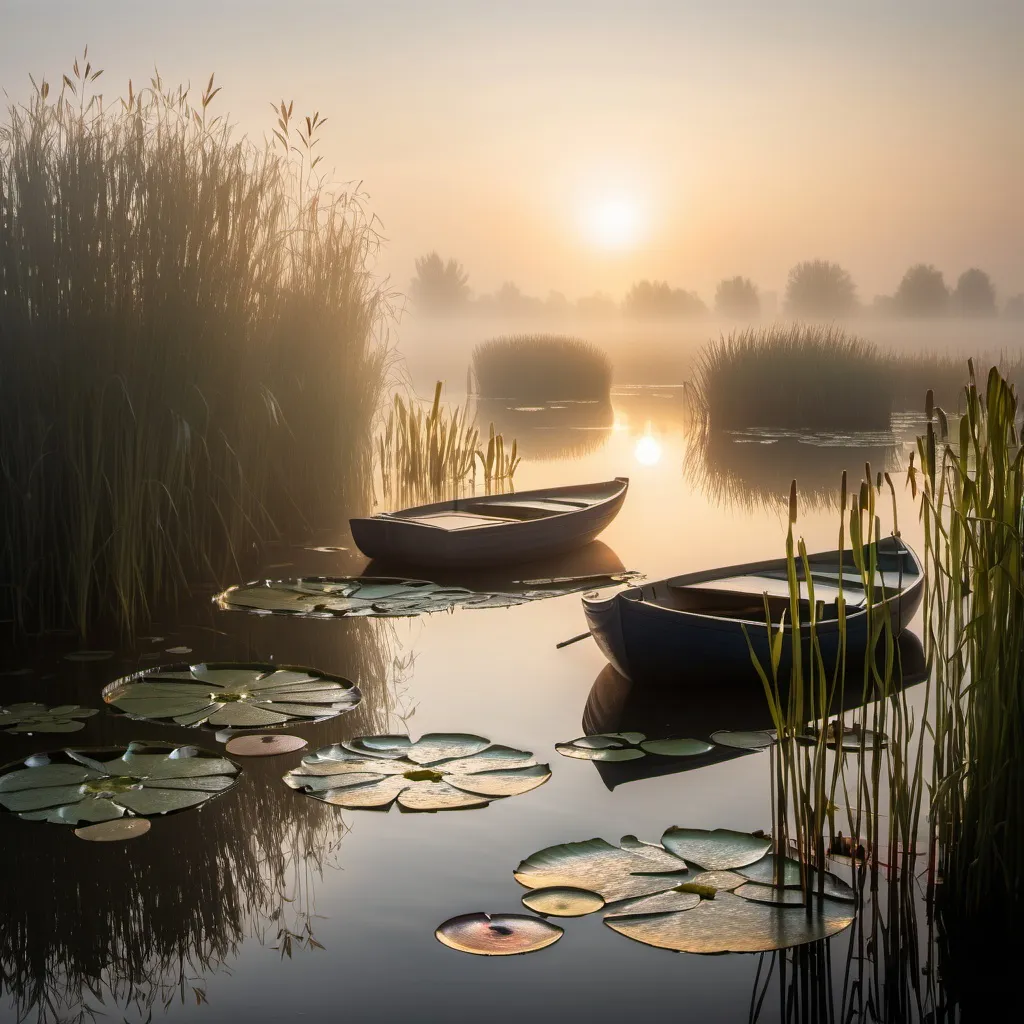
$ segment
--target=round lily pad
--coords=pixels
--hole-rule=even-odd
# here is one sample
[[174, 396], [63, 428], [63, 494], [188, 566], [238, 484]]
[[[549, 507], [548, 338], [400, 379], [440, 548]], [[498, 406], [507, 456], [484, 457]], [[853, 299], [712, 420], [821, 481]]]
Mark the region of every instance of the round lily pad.
[[192, 746], [169, 746], [133, 742], [126, 747], [58, 751], [50, 754], [35, 754], [0, 771], [0, 806], [26, 820], [43, 820], [59, 824], [99, 823], [134, 815], [154, 816], [194, 807], [233, 787], [240, 769], [233, 761]]
[[771, 840], [766, 837], [723, 829], [709, 830], [680, 828], [673, 826], [662, 835], [662, 845], [679, 857], [709, 870], [738, 869], [761, 859], [771, 849]]
[[99, 710], [90, 708], [83, 708], [77, 705], [65, 705], [49, 708], [42, 704], [29, 702], [0, 707], [0, 729], [10, 733], [63, 733], [81, 731], [85, 726], [85, 722], [80, 720], [96, 715]]
[[605, 905], [605, 899], [599, 894], [585, 889], [563, 886], [558, 886], [533, 890], [525, 895], [522, 900], [523, 904], [534, 912], [550, 916], [567, 917], [584, 916], [602, 909]]
[[235, 756], [251, 757], [272, 756], [295, 752], [307, 747], [307, 741], [301, 737], [279, 733], [269, 734], [256, 733], [236, 736], [228, 740], [225, 747], [226, 751]]
[[325, 802], [351, 808], [387, 810], [396, 802], [402, 811], [437, 811], [485, 807], [491, 800], [523, 794], [545, 783], [551, 776], [549, 765], [536, 763], [531, 753], [491, 743], [485, 738], [467, 734], [429, 733], [414, 743], [406, 736], [361, 737], [324, 747], [303, 758], [301, 765], [283, 777], [287, 785]]
[[756, 902], [775, 905], [804, 906], [804, 901], [801, 890], [797, 888], [787, 888], [753, 882], [747, 882], [733, 890], [737, 896]]
[[499, 914], [473, 913], [452, 918], [442, 924], [435, 932], [436, 938], [445, 945], [462, 952], [483, 955], [511, 955], [533, 952], [549, 946], [562, 937], [563, 929], [558, 926], [539, 918], [516, 914]]
[[718, 745], [753, 751], [764, 749], [771, 746], [775, 739], [769, 732], [760, 730], [742, 731], [720, 730], [711, 735], [711, 740]]
[[285, 667], [270, 664], [210, 663], [152, 669], [116, 680], [103, 691], [104, 701], [133, 718], [168, 722], [183, 726], [207, 725], [219, 728], [258, 729], [298, 722], [320, 721], [352, 710], [361, 700], [360, 690], [347, 679], [303, 668]]
[[150, 830], [151, 824], [148, 818], [134, 817], [115, 819], [77, 828], [73, 831], [77, 837], [84, 840], [102, 842], [125, 841], [140, 837]]
[[713, 749], [713, 745], [704, 741], [686, 738], [666, 739], [646, 740], [640, 743], [640, 747], [645, 753], [671, 757], [687, 757], [698, 756], [708, 753]]

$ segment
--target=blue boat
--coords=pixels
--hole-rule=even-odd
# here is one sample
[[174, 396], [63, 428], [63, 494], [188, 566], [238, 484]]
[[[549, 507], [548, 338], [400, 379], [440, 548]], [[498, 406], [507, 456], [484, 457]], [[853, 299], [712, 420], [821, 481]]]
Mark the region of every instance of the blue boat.
[[[707, 674], [717, 677], [724, 672], [750, 676], [755, 673], [750, 647], [770, 677], [771, 663], [766, 605], [775, 634], [781, 627], [784, 635], [778, 672], [780, 684], [788, 680], [792, 665], [793, 635], [785, 558], [712, 569], [648, 583], [609, 596], [582, 599], [590, 631], [603, 653], [622, 675], [635, 682], [666, 684], [691, 682]], [[819, 648], [826, 667], [834, 667], [841, 652], [840, 600], [845, 608], [847, 655], [863, 654], [868, 646], [869, 618], [877, 625], [886, 614], [897, 637], [915, 615], [923, 596], [924, 572], [916, 553], [898, 538], [892, 536], [862, 550], [863, 565], [874, 559], [875, 573], [870, 595], [852, 550], [815, 553], [808, 556]], [[807, 660], [811, 646], [809, 588], [800, 566], [800, 645]]]

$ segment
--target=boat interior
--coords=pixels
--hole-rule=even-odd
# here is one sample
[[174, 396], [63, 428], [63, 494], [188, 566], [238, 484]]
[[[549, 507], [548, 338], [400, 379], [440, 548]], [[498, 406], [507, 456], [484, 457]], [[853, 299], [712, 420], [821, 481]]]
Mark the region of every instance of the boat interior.
[[[746, 573], [681, 583], [683, 579], [659, 581], [642, 588], [643, 599], [670, 609], [730, 619], [764, 623], [766, 607], [773, 623], [790, 617], [790, 599], [786, 568], [779, 566]], [[817, 620], [821, 622], [838, 619], [841, 596], [848, 612], [895, 597], [920, 578], [918, 566], [910, 555], [895, 552], [879, 554], [874, 581], [867, 584], [851, 559], [849, 563], [810, 561], [810, 574]], [[798, 577], [800, 584], [800, 619], [805, 622], [809, 619], [811, 610], [806, 577], [801, 567]]]
[[392, 518], [449, 531], [542, 519], [588, 508], [606, 501], [609, 495], [605, 494], [575, 494], [570, 498], [541, 498], [517, 497], [513, 494], [460, 500], [451, 503], [451, 507], [428, 512], [414, 510], [386, 514], [388, 518]]

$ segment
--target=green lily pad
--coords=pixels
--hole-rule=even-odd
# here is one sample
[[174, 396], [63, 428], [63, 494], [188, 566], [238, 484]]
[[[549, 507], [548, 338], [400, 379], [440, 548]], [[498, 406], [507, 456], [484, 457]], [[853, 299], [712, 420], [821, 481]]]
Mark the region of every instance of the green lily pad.
[[561, 938], [563, 930], [558, 926], [539, 918], [516, 914], [497, 914], [476, 913], [462, 915], [448, 920], [436, 929], [435, 936], [442, 943], [461, 952], [483, 955], [512, 955], [532, 952], [545, 948]]
[[737, 868], [738, 873], [752, 881], [768, 885], [775, 885], [779, 883], [788, 888], [799, 888], [801, 884], [801, 864], [796, 860], [779, 854], [769, 853], [757, 861]]
[[756, 902], [774, 905], [801, 906], [805, 905], [801, 890], [797, 888], [780, 888], [776, 886], [752, 882], [748, 882], [733, 890], [737, 896]]
[[0, 708], [0, 729], [10, 733], [35, 733], [40, 732], [63, 733], [79, 731], [86, 725], [82, 719], [97, 715], [98, 709], [84, 708], [77, 705], [66, 705], [49, 708], [39, 703], [26, 702]]
[[97, 842], [106, 842], [125, 841], [140, 837], [150, 830], [151, 824], [148, 818], [133, 817], [110, 820], [91, 825], [75, 828], [75, 835], [80, 839]]
[[788, 948], [826, 938], [847, 928], [853, 922], [853, 910], [849, 905], [827, 900], [816, 900], [810, 915], [801, 907], [771, 905], [743, 898], [730, 892], [721, 892], [713, 899], [700, 899], [696, 905], [683, 909], [643, 913], [631, 913], [605, 917], [605, 924], [617, 932], [645, 944], [682, 952], [713, 954], [729, 952], [761, 952]]
[[104, 701], [133, 718], [169, 722], [183, 726], [211, 725], [218, 728], [259, 729], [297, 722], [312, 722], [334, 717], [354, 709], [362, 699], [359, 689], [347, 679], [310, 670], [266, 664], [212, 663], [149, 670], [119, 679], [104, 689]]
[[516, 591], [478, 591], [421, 580], [381, 577], [336, 577], [314, 576], [291, 579], [257, 581], [229, 588], [214, 599], [223, 610], [241, 610], [266, 614], [284, 614], [323, 617], [378, 616], [413, 616], [448, 610], [458, 607], [470, 609], [508, 607], [528, 602], [626, 582], [638, 574], [616, 573], [612, 575], [532, 581], [530, 588]]
[[551, 916], [566, 917], [584, 916], [602, 909], [605, 905], [605, 899], [599, 894], [588, 890], [571, 887], [562, 886], [532, 890], [521, 899], [524, 905], [537, 913]]
[[747, 731], [739, 731], [721, 730], [712, 734], [710, 738], [717, 745], [753, 751], [764, 749], [771, 746], [775, 741], [773, 735], [766, 731], [755, 730]]
[[28, 820], [43, 820], [60, 824], [101, 823], [133, 815], [154, 816], [193, 807], [234, 786], [239, 769], [233, 761], [189, 746], [174, 747], [133, 742], [126, 747], [95, 750], [67, 750], [31, 756], [0, 771], [0, 806]]
[[649, 740], [643, 732], [622, 732], [594, 734], [577, 738], [569, 742], [556, 744], [556, 750], [564, 756], [595, 761], [626, 761], [638, 759], [648, 754], [672, 757], [688, 757], [702, 755], [712, 750], [714, 746], [703, 741], [683, 738], [677, 739], [673, 738]]
[[690, 829], [673, 826], [662, 835], [662, 845], [680, 858], [709, 870], [723, 870], [738, 869], [761, 859], [771, 849], [771, 841], [767, 837], [721, 829], [711, 831], [700, 829]]
[[387, 810], [396, 802], [402, 811], [432, 811], [479, 808], [493, 800], [523, 794], [545, 783], [551, 776], [549, 765], [535, 763], [531, 753], [491, 743], [482, 737], [465, 734], [427, 734], [414, 744], [407, 736], [361, 737], [324, 747], [305, 757], [299, 767], [284, 776], [285, 784], [316, 798], [342, 807]]

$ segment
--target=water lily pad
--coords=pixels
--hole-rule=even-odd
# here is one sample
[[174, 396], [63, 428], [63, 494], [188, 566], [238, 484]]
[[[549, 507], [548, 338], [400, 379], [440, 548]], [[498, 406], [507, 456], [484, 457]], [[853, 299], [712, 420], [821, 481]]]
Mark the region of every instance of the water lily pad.
[[526, 894], [522, 899], [524, 905], [535, 912], [550, 916], [567, 917], [584, 916], [602, 909], [605, 905], [605, 900], [601, 895], [592, 891], [573, 887], [560, 886], [537, 889]]
[[230, 738], [225, 747], [227, 752], [235, 756], [251, 757], [258, 756], [274, 756], [297, 751], [307, 747], [307, 741], [301, 737], [279, 733], [269, 734], [251, 733]]
[[673, 757], [686, 757], [699, 756], [710, 752], [713, 748], [712, 744], [700, 740], [684, 738], [673, 739], [645, 740], [639, 745], [645, 753]]
[[728, 952], [760, 952], [782, 949], [823, 939], [842, 931], [853, 922], [853, 911], [850, 905], [827, 900], [816, 900], [810, 914], [802, 907], [772, 905], [753, 901], [728, 892], [721, 892], [713, 899], [702, 899], [689, 909], [648, 913], [634, 913], [605, 917], [605, 924], [621, 934], [648, 945], [684, 952], [714, 954]]
[[435, 932], [436, 938], [445, 945], [462, 952], [483, 955], [511, 955], [533, 952], [549, 946], [562, 937], [563, 929], [558, 926], [539, 918], [516, 914], [497, 914], [475, 913], [458, 916], [443, 923]]
[[662, 845], [680, 858], [709, 870], [723, 870], [738, 869], [761, 859], [771, 848], [771, 840], [766, 837], [723, 829], [709, 830], [680, 828], [673, 825], [662, 835]]
[[324, 747], [305, 757], [300, 766], [283, 777], [286, 784], [318, 799], [343, 807], [388, 810], [396, 802], [402, 811], [436, 811], [485, 807], [491, 800], [523, 794], [545, 783], [551, 776], [549, 765], [536, 763], [531, 753], [491, 743], [486, 738], [467, 734], [437, 733], [427, 734], [414, 744], [407, 736], [360, 737]]
[[104, 701], [133, 718], [170, 722], [183, 726], [208, 725], [221, 728], [260, 729], [289, 723], [317, 721], [337, 716], [353, 709], [361, 700], [360, 690], [348, 680], [310, 670], [265, 664], [211, 663], [152, 669], [116, 680], [103, 691]]
[[801, 864], [796, 860], [779, 854], [769, 853], [759, 860], [747, 865], [736, 868], [738, 872], [749, 880], [768, 885], [776, 885], [780, 883], [785, 887], [792, 887], [799, 888], [801, 884]]
[[0, 771], [0, 805], [26, 820], [44, 820], [59, 824], [98, 823], [133, 815], [154, 816], [193, 807], [234, 786], [239, 768], [229, 759], [188, 746], [174, 747], [133, 742], [126, 747], [58, 751], [54, 753], [33, 755]]
[[96, 715], [99, 710], [90, 708], [83, 708], [77, 705], [63, 705], [50, 708], [38, 703], [26, 702], [0, 708], [0, 729], [10, 733], [39, 733], [43, 732], [62, 733], [81, 731], [86, 723], [80, 720]]
[[114, 819], [74, 829], [75, 835], [80, 839], [100, 842], [125, 841], [140, 837], [150, 831], [151, 824], [148, 818], [126, 818]]
[[175, 646], [166, 649], [166, 653], [169, 653], [178, 655], [187, 654], [192, 652], [192, 648], [185, 646]]
[[721, 730], [712, 734], [710, 738], [717, 745], [753, 751], [764, 749], [771, 746], [775, 741], [773, 735], [766, 731], [755, 730], [747, 731], [739, 731]]
[[804, 906], [805, 904], [801, 890], [797, 888], [781, 888], [774, 885], [751, 882], [747, 882], [734, 890], [736, 895], [755, 902], [777, 905]]
[[381, 616], [413, 616], [448, 610], [458, 607], [472, 609], [508, 607], [536, 600], [593, 589], [598, 586], [612, 586], [632, 578], [631, 573], [616, 573], [611, 575], [531, 581], [527, 589], [505, 591], [475, 590], [423, 580], [383, 577], [345, 577], [310, 576], [291, 579], [257, 581], [229, 588], [214, 598], [219, 607], [226, 610], [242, 610], [264, 614], [284, 614], [319, 617]]
[[651, 847], [649, 852], [637, 841], [635, 846], [616, 847], [601, 838], [548, 847], [523, 860], [514, 871], [514, 877], [523, 886], [533, 889], [561, 887], [580, 888], [598, 893], [607, 903], [666, 891], [676, 886], [689, 871], [685, 862], [660, 847]]
[[671, 757], [692, 757], [707, 753], [713, 749], [712, 745], [700, 740], [681, 738], [671, 738], [650, 740], [641, 732], [591, 734], [568, 742], [556, 744], [556, 750], [564, 756], [595, 761], [626, 761], [638, 759], [648, 754]]

